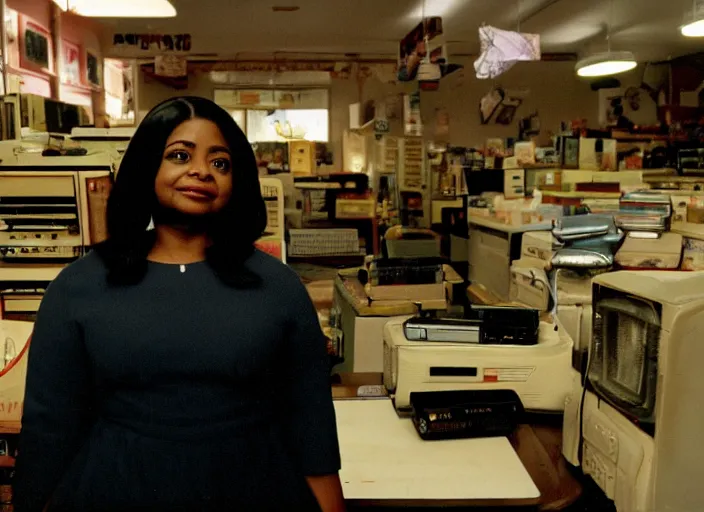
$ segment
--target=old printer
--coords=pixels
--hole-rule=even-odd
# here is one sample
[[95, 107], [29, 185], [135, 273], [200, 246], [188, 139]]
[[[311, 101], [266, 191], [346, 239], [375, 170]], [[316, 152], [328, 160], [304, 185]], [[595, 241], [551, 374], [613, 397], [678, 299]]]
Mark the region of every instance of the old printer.
[[[539, 322], [538, 343], [533, 345], [475, 343], [464, 341], [453, 341], [453, 329], [445, 329], [444, 340], [426, 341], [411, 340], [406, 336], [407, 318], [400, 317], [390, 320], [384, 327], [384, 384], [393, 398], [398, 411], [411, 411], [411, 393], [418, 392], [466, 390], [513, 390], [518, 394], [525, 409], [543, 411], [561, 411], [571, 383], [570, 374], [573, 342], [564, 329], [557, 328], [555, 324]], [[461, 332], [455, 331], [458, 339], [465, 335]], [[425, 334], [435, 337], [432, 331]]]

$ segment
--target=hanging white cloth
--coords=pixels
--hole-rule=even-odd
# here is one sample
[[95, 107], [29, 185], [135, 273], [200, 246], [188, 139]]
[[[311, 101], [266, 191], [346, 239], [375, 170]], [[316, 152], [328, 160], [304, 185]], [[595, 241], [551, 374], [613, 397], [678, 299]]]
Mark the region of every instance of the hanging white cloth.
[[539, 34], [529, 34], [502, 30], [489, 26], [483, 26], [478, 29], [481, 47], [481, 55], [474, 63], [477, 79], [494, 79], [509, 69], [518, 61], [536, 61], [541, 59], [540, 38]]

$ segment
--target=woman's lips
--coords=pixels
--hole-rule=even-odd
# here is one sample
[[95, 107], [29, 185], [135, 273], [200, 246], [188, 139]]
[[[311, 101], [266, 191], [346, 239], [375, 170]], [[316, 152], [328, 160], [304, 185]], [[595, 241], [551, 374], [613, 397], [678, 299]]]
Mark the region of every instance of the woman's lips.
[[190, 198], [200, 200], [209, 200], [214, 199], [217, 195], [215, 192], [209, 189], [200, 187], [182, 187], [177, 189], [180, 192], [184, 195]]

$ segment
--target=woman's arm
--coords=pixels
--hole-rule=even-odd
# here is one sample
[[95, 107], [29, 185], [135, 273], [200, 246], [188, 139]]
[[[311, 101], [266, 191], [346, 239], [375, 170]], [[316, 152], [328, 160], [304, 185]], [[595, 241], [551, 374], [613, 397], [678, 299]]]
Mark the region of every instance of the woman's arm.
[[312, 477], [307, 477], [307, 481], [313, 492], [317, 500], [322, 512], [345, 512], [345, 507], [339, 475], [331, 475]]
[[330, 366], [327, 351], [327, 341], [321, 330], [315, 309], [305, 288], [296, 275], [281, 293], [287, 298], [289, 325], [286, 354], [284, 360], [284, 387], [288, 392], [288, 411], [284, 433], [289, 451], [306, 478], [323, 512], [338, 512], [344, 510], [344, 500], [338, 473], [340, 469], [340, 456], [330, 380]]
[[83, 343], [83, 338], [71, 306], [74, 295], [71, 284], [64, 272], [49, 286], [39, 310], [30, 344], [24, 408], [15, 477], [13, 483], [15, 512], [42, 512], [47, 504], [85, 437], [89, 423], [91, 390], [89, 361]]

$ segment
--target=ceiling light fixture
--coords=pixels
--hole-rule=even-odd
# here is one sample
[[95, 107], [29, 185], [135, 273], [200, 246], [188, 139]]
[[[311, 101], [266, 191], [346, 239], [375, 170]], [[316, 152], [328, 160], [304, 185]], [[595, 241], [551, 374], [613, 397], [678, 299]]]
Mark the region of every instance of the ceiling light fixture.
[[704, 0], [693, 0], [693, 5], [692, 12], [688, 14], [686, 24], [680, 27], [681, 34], [687, 37], [704, 37]]
[[576, 66], [577, 74], [582, 77], [591, 77], [608, 76], [630, 71], [636, 67], [637, 63], [632, 52], [623, 51], [621, 52], [609, 52], [599, 53], [579, 61]]
[[611, 52], [611, 25], [613, 17], [613, 0], [610, 1], [610, 12], [607, 27], [607, 52], [599, 53], [586, 58], [579, 61], [575, 67], [577, 74], [581, 77], [596, 77], [609, 76], [629, 71], [637, 67], [637, 62], [633, 53], [629, 51], [625, 51]]
[[65, 11], [86, 17], [125, 18], [164, 18], [175, 17], [177, 13], [176, 10], [168, 0], [53, 0], [59, 7]]

